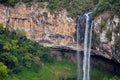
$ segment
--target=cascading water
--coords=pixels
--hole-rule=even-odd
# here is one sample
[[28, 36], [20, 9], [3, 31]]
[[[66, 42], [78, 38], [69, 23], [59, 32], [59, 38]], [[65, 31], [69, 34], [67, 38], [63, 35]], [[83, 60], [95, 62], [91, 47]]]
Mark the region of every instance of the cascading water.
[[89, 12], [85, 14], [86, 22], [85, 30], [84, 41], [84, 54], [83, 67], [83, 80], [90, 80], [90, 54], [91, 46], [92, 32], [92, 24], [90, 27], [90, 16], [88, 16], [92, 13], [90, 12]]
[[78, 66], [77, 73], [77, 80], [81, 80], [82, 75], [83, 76], [83, 80], [90, 80], [90, 58], [91, 46], [92, 36], [92, 32], [93, 22], [91, 22], [91, 17], [90, 16], [92, 12], [87, 12], [89, 13], [85, 13], [83, 17], [85, 17], [86, 22], [85, 27], [84, 43], [84, 53], [83, 68], [83, 75], [81, 74], [80, 65], [80, 52], [79, 54], [80, 48], [79, 42], [80, 40], [80, 31], [79, 33], [81, 25], [79, 24], [81, 24], [81, 20], [79, 16], [77, 19], [77, 68]]
[[88, 75], [88, 79], [86, 80], [90, 80], [90, 56], [91, 48], [92, 36], [92, 30], [93, 26], [93, 22], [92, 20], [90, 31], [89, 44], [89, 46], [88, 55], [89, 53], [88, 58], [88, 73], [87, 71]]
[[80, 74], [81, 76], [80, 71], [80, 60], [79, 47], [79, 28], [80, 20], [78, 16], [77, 23], [77, 65], [78, 69], [77, 70], [77, 80], [80, 80]]

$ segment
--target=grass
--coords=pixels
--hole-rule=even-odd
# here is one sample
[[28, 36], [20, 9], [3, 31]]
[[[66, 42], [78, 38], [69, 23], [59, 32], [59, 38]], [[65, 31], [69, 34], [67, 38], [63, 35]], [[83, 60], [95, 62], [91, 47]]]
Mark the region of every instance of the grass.
[[35, 72], [31, 70], [25, 69], [21, 72], [18, 74], [14, 74], [13, 76], [9, 76], [4, 80], [59, 80], [60, 77], [62, 77], [66, 78], [71, 77], [69, 78], [75, 77], [76, 73], [76, 66], [73, 66], [75, 65], [68, 62], [64, 61], [62, 62], [55, 62], [52, 64], [45, 63], [43, 67], [39, 69], [38, 68], [38, 72]]
[[61, 62], [55, 62], [54, 64], [50, 64], [46, 63], [45, 66], [46, 67], [43, 67], [40, 71], [40, 72], [42, 75], [40, 80], [59, 80], [60, 77], [68, 78], [69, 77], [74, 77], [76, 74], [75, 75], [76, 71], [76, 66], [74, 66], [74, 64], [69, 63], [65, 61]]
[[[14, 74], [13, 76], [9, 76], [4, 80], [58, 80], [61, 78], [59, 77], [67, 78], [71, 78], [76, 77], [77, 74], [76, 73], [77, 66], [76, 68], [75, 64], [70, 63], [65, 61], [60, 61], [62, 62], [55, 62], [51, 64], [46, 63], [41, 67], [43, 68], [39, 68], [37, 72], [36, 72], [32, 70], [25, 69], [21, 72], [18, 74]], [[91, 71], [91, 80], [120, 80], [120, 75], [119, 77], [115, 77], [115, 76], [111, 74], [106, 71], [103, 71], [96, 68], [92, 68]]]
[[120, 76], [117, 76], [113, 75], [106, 71], [101, 70], [97, 68], [92, 68], [91, 71], [91, 79], [94, 80], [120, 80]]

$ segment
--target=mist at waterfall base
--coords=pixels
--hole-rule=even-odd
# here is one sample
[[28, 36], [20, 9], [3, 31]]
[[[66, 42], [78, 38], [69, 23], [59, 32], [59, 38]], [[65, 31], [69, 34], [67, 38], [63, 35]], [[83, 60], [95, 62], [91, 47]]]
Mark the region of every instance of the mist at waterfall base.
[[89, 13], [85, 13], [83, 16], [85, 17], [85, 27], [84, 42], [84, 50], [83, 65], [83, 71], [81, 70], [80, 65], [80, 52], [79, 54], [80, 48], [79, 50], [80, 46], [79, 44], [80, 36], [80, 31], [79, 33], [80, 29], [80, 24], [79, 26], [80, 22], [81, 22], [79, 17], [78, 16], [77, 23], [77, 80], [90, 80], [90, 57], [91, 47], [92, 35], [92, 31], [93, 23], [90, 16], [91, 16], [92, 12], [87, 12]]

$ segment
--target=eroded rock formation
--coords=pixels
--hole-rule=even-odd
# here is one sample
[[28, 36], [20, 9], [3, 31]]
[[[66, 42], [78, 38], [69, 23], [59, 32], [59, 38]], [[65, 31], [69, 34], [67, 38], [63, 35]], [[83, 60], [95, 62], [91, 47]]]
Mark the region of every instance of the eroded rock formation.
[[40, 8], [38, 4], [35, 4], [29, 7], [22, 3], [18, 3], [14, 8], [8, 7], [6, 7], [2, 5], [0, 5], [0, 23], [3, 23], [4, 25], [4, 27], [9, 27], [13, 29], [23, 29], [26, 33], [28, 39], [34, 40], [46, 46], [72, 46], [74, 49], [73, 44], [75, 43], [74, 38], [75, 28], [75, 24], [74, 20], [71, 19], [73, 18], [67, 17], [67, 12], [63, 9], [58, 10], [53, 13], [48, 10], [45, 7], [44, 9]]
[[[97, 56], [98, 55], [103, 56], [108, 59], [113, 60], [120, 63], [120, 52], [117, 50], [115, 50], [115, 45], [114, 47], [115, 39], [118, 39], [116, 38], [120, 37], [120, 31], [118, 27], [120, 27], [120, 17], [117, 15], [111, 15], [109, 11], [107, 13], [107, 11], [103, 13], [95, 18], [94, 23], [94, 31], [95, 35], [93, 35], [93, 37], [95, 41], [94, 48], [97, 52], [95, 52]], [[118, 29], [117, 31], [115, 30]]]

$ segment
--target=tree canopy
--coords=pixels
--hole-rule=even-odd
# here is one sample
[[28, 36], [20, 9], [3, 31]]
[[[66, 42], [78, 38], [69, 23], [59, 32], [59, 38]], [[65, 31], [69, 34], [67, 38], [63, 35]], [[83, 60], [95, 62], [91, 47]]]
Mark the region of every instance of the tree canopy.
[[[36, 60], [39, 60], [43, 62], [47, 62], [51, 63], [53, 62], [55, 58], [50, 53], [50, 48], [44, 47], [38, 43], [37, 43], [26, 38], [26, 36], [22, 34], [20, 34], [21, 31], [20, 30], [16, 31], [9, 31], [9, 29], [7, 28], [3, 28], [3, 26], [4, 25], [0, 24], [0, 78], [5, 76], [7, 74], [6, 70], [8, 67], [8, 74], [17, 73], [19, 73], [22, 69], [27, 68], [27, 69], [31, 69], [33, 64], [36, 65], [35, 59]], [[18, 34], [19, 32], [19, 36]], [[40, 61], [36, 61], [38, 62]], [[4, 64], [6, 65], [3, 65]]]

